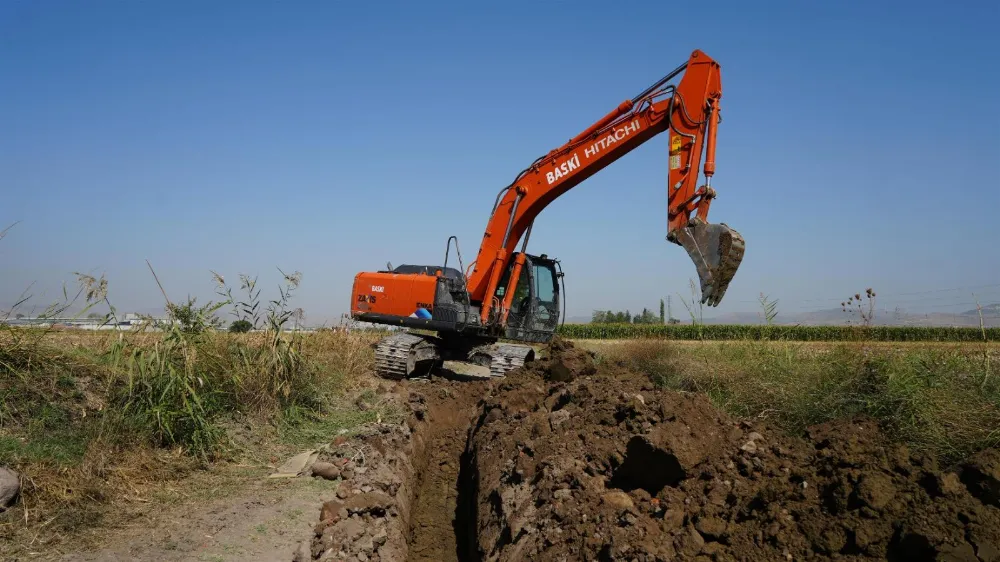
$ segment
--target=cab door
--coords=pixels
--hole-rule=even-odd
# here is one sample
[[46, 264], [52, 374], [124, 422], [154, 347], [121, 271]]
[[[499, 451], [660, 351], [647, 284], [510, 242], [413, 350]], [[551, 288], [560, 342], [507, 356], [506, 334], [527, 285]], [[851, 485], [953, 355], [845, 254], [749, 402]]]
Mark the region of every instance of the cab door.
[[525, 255], [525, 262], [516, 281], [513, 298], [507, 318], [505, 337], [513, 340], [531, 342], [548, 342], [554, 332], [559, 320], [559, 294], [553, 261], [533, 256]]

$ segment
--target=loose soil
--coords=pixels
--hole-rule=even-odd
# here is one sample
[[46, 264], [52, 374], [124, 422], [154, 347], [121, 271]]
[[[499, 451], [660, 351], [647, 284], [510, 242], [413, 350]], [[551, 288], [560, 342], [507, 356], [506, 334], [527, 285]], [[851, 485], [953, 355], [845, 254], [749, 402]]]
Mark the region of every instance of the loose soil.
[[475, 428], [470, 444], [479, 474], [477, 529], [479, 551], [483, 560], [548, 559], [620, 560], [949, 560], [1000, 560], [1000, 457], [992, 450], [954, 469], [942, 470], [933, 459], [884, 442], [874, 424], [864, 420], [846, 420], [811, 428], [804, 437], [792, 438], [762, 425], [733, 420], [713, 407], [705, 396], [658, 391], [645, 381], [601, 374], [563, 384], [541, 385], [532, 373], [518, 373], [484, 403], [484, 421]]
[[[394, 391], [412, 408], [411, 420], [396, 435], [393, 455], [369, 460], [369, 471], [381, 463], [404, 484], [380, 500], [385, 508], [373, 516], [362, 509], [343, 510], [319, 525], [298, 560], [626, 560], [761, 561], [792, 560], [1000, 562], [1000, 453], [991, 449], [955, 467], [940, 467], [934, 458], [885, 441], [875, 424], [865, 419], [843, 420], [810, 428], [804, 435], [789, 436], [760, 422], [733, 419], [714, 407], [704, 395], [659, 390], [641, 376], [597, 369], [588, 351], [558, 341], [544, 358], [499, 380], [477, 383], [442, 381], [399, 383]], [[344, 488], [345, 498], [365, 497], [365, 482], [353, 480]], [[382, 528], [392, 529], [396, 540], [368, 546]], [[331, 524], [354, 530], [348, 534], [331, 531]]]
[[465, 501], [472, 498], [460, 497], [462, 460], [470, 424], [476, 403], [477, 385], [451, 384], [429, 391], [437, 395], [430, 403], [427, 414], [431, 422], [426, 431], [428, 437], [423, 460], [419, 463], [422, 469], [417, 478], [408, 550], [408, 561], [457, 562], [466, 560], [467, 556], [459, 554], [459, 547], [469, 549], [467, 529], [458, 528], [465, 522], [459, 510], [459, 501], [463, 502], [462, 509], [467, 510], [471, 504]]

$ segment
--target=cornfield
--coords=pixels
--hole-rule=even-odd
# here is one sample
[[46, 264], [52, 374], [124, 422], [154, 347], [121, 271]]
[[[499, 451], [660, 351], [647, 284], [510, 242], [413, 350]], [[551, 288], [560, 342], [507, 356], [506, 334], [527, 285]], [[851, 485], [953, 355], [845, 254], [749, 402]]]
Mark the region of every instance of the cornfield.
[[858, 339], [893, 342], [919, 341], [926, 342], [965, 342], [989, 340], [1000, 341], [1000, 328], [955, 327], [859, 326], [817, 326], [688, 324], [670, 325], [624, 324], [565, 324], [558, 329], [558, 334], [569, 338], [592, 339], [641, 339], [645, 338], [691, 340], [761, 340], [765, 339], [799, 341], [850, 341]]

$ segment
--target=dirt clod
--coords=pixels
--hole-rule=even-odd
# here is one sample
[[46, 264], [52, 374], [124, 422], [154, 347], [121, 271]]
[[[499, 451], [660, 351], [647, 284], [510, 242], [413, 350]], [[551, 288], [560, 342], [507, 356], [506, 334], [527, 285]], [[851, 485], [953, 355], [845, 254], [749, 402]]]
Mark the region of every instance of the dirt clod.
[[328, 480], [335, 480], [341, 476], [341, 470], [331, 463], [318, 461], [311, 467], [312, 475], [321, 477]]
[[312, 560], [310, 545], [309, 541], [303, 541], [298, 547], [293, 558], [293, 562], [307, 562]]
[[977, 455], [962, 467], [961, 480], [971, 494], [986, 504], [1000, 507], [1000, 450], [987, 450]]
[[546, 348], [543, 356], [529, 364], [526, 368], [532, 375], [540, 377], [547, 381], [558, 382], [569, 382], [580, 376], [588, 376], [593, 374], [597, 371], [593, 352], [576, 347], [568, 341], [556, 337]]
[[983, 562], [1000, 562], [1000, 550], [993, 544], [989, 542], [978, 541], [974, 539], [972, 541], [975, 546], [977, 557]]
[[0, 467], [0, 511], [4, 510], [12, 504], [17, 497], [20, 491], [20, 479], [18, 473], [11, 469], [6, 467]]

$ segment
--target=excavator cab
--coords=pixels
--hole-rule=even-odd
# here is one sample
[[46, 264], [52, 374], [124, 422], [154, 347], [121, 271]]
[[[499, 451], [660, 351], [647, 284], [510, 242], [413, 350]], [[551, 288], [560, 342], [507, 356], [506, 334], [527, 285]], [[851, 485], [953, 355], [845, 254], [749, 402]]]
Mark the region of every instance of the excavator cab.
[[557, 260], [551, 259], [544, 254], [537, 256], [523, 254], [524, 262], [514, 286], [510, 288], [510, 277], [515, 268], [518, 257], [515, 253], [496, 289], [496, 297], [502, 302], [510, 289], [514, 291], [503, 337], [519, 341], [544, 343], [551, 339], [558, 325], [560, 317], [560, 291], [559, 281], [562, 276]]

